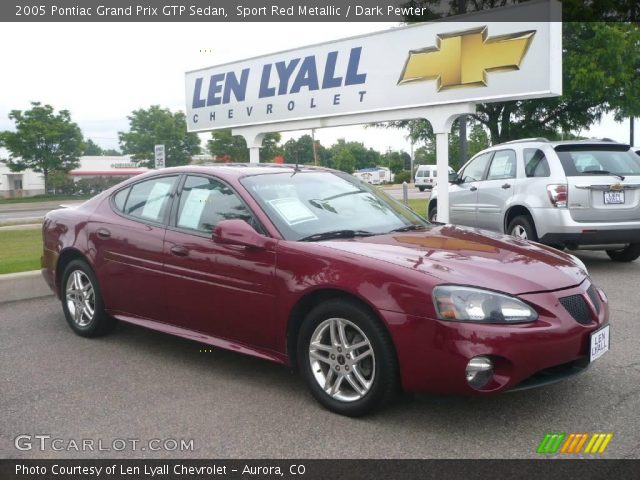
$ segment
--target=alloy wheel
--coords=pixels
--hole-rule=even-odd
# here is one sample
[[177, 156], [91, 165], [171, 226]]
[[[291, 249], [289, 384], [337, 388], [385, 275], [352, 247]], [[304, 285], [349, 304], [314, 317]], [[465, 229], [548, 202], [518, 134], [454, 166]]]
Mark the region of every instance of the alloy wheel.
[[90, 280], [86, 274], [80, 270], [74, 270], [68, 277], [66, 285], [65, 293], [66, 304], [69, 312], [75, 324], [80, 327], [85, 327], [89, 325], [93, 319], [95, 314], [95, 295], [93, 286]]
[[309, 346], [309, 359], [313, 376], [320, 387], [332, 398], [345, 402], [352, 402], [363, 398], [369, 391], [373, 384], [375, 376], [375, 357], [372, 345], [367, 337], [360, 328], [348, 320], [340, 318], [330, 318], [320, 323], [312, 334]]
[[522, 225], [517, 225], [513, 227], [511, 234], [512, 236], [526, 240], [528, 238], [526, 230]]

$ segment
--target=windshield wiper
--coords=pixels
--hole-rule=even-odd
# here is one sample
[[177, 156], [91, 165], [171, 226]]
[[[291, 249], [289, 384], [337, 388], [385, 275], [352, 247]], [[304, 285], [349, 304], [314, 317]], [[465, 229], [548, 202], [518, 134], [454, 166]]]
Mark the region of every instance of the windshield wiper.
[[604, 170], [586, 170], [581, 173], [586, 174], [592, 174], [609, 175], [614, 176], [618, 178], [622, 181], [624, 181], [625, 177], [619, 174]]
[[337, 238], [347, 238], [362, 237], [371, 236], [375, 234], [369, 231], [357, 230], [350, 230], [346, 229], [344, 230], [338, 230], [319, 233], [307, 236], [300, 239], [297, 241], [318, 241]]
[[405, 232], [419, 230], [423, 230], [427, 228], [426, 226], [422, 225], [417, 225], [413, 224], [415, 225], [410, 225], [391, 230], [387, 233], [401, 232]]

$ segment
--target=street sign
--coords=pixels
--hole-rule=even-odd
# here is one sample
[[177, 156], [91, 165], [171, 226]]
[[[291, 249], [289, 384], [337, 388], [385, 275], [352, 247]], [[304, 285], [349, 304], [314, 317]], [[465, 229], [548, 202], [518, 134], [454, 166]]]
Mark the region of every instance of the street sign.
[[155, 169], [160, 169], [165, 167], [165, 146], [163, 145], [155, 145]]

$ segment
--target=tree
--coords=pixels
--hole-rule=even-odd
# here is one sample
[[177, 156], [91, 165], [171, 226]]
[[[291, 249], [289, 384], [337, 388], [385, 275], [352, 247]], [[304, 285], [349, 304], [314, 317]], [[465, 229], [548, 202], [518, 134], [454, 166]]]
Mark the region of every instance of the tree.
[[102, 155], [107, 156], [120, 156], [123, 154], [119, 150], [111, 148], [112, 149], [108, 149], [104, 150], [103, 151]]
[[333, 157], [335, 164], [335, 168], [336, 168], [347, 173], [353, 173], [356, 165], [356, 160], [354, 156], [349, 149], [340, 149]]
[[99, 145], [98, 145], [90, 139], [87, 139], [84, 144], [83, 155], [90, 156], [99, 156], [104, 155], [103, 151]]
[[[284, 145], [284, 155], [286, 163], [314, 164], [313, 143], [313, 139], [310, 135], [306, 134], [297, 139], [289, 139]], [[319, 145], [317, 141], [315, 145]]]
[[165, 145], [165, 166], [175, 166], [189, 164], [193, 155], [200, 153], [200, 140], [197, 134], [187, 132], [186, 122], [184, 113], [180, 112], [173, 113], [168, 109], [164, 109], [156, 104], [147, 109], [134, 110], [131, 115], [127, 117], [130, 125], [129, 132], [119, 132], [119, 139], [123, 153], [131, 155], [133, 159], [140, 161], [149, 168], [154, 166], [155, 145]]
[[6, 148], [11, 155], [9, 159], [5, 161], [11, 171], [21, 171], [30, 169], [43, 174], [46, 192], [49, 185], [49, 175], [55, 171], [67, 172], [79, 166], [79, 158], [82, 154], [83, 144], [83, 137], [80, 129], [77, 124], [71, 121], [70, 111], [60, 110], [56, 115], [52, 106], [48, 105], [43, 105], [39, 102], [32, 102], [32, 108], [26, 111], [12, 110], [8, 117], [15, 122], [16, 130], [0, 132], [0, 145]]
[[207, 147], [211, 155], [219, 159], [225, 158], [229, 161], [234, 162], [249, 162], [249, 153], [246, 142], [242, 136], [232, 135], [231, 129], [217, 130], [212, 132], [212, 137], [207, 143]]
[[262, 145], [260, 149], [260, 162], [272, 162], [275, 157], [282, 155], [284, 151], [282, 146], [280, 146], [281, 137], [280, 133], [275, 132], [266, 134], [262, 142]]

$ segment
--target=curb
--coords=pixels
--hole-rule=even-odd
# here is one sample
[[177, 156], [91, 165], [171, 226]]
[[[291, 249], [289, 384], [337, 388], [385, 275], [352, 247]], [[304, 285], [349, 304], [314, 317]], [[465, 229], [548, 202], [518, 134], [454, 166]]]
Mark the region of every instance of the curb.
[[48, 286], [39, 270], [37, 271], [32, 271], [0, 275], [0, 303], [37, 298], [47, 296], [54, 295]]

